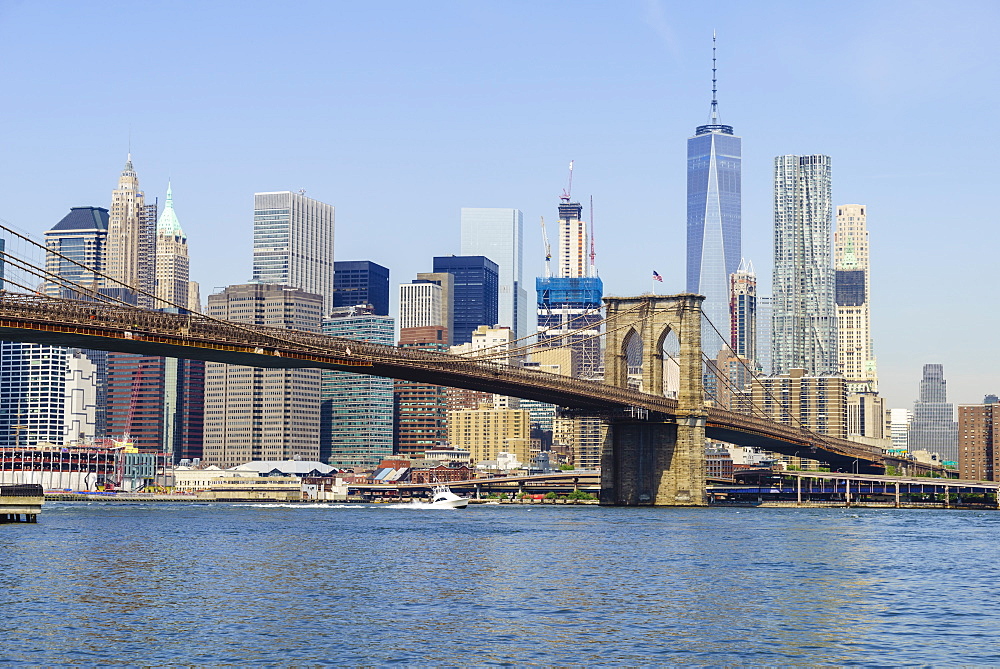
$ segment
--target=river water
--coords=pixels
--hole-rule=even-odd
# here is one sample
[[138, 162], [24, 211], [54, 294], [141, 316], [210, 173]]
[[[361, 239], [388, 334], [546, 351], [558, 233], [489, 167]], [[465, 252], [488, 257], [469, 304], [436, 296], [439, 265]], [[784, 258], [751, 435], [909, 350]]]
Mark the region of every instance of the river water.
[[38, 524], [0, 524], [0, 664], [102, 664], [577, 665], [1000, 664], [1000, 616], [995, 601], [1000, 582], [1000, 512], [824, 509], [630, 509], [587, 506], [478, 506], [456, 511], [421, 510], [389, 505], [294, 506], [218, 504], [47, 503]]

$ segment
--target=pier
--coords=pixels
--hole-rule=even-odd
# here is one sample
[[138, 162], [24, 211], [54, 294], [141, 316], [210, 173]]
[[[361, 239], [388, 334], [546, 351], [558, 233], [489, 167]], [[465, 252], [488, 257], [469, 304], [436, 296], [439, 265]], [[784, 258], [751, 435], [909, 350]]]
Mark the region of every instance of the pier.
[[0, 486], [0, 524], [18, 522], [37, 523], [37, 518], [41, 511], [44, 500], [43, 487], [39, 484], [18, 484], [14, 485]]

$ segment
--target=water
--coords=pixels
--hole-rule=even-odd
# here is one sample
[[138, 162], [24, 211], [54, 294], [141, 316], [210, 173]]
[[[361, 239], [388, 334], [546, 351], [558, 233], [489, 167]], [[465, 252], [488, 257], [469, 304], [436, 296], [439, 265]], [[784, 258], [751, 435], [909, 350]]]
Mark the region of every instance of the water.
[[812, 509], [634, 509], [540, 506], [480, 506], [457, 512], [360, 505], [334, 507], [117, 503], [48, 503], [38, 524], [0, 525], [0, 664], [97, 664], [582, 665], [997, 664], [1000, 660], [1000, 616], [994, 598], [1000, 575], [996, 537], [1000, 531], [999, 512]]

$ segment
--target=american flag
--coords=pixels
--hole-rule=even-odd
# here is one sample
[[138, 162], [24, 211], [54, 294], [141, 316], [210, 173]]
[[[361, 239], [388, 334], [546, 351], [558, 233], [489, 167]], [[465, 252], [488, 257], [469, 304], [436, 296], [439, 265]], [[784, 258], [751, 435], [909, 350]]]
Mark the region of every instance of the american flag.
[[652, 276], [653, 280], [661, 282], [663, 281], [661, 274], [660, 276], [655, 270], [652, 272]]

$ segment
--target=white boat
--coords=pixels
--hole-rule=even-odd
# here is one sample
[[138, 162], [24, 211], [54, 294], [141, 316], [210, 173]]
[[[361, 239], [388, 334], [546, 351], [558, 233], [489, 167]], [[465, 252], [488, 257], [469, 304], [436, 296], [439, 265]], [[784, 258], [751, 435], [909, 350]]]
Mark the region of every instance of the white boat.
[[439, 484], [432, 488], [431, 502], [413, 502], [425, 508], [436, 509], [453, 509], [466, 508], [469, 502], [468, 498], [462, 497], [452, 492], [447, 485]]

